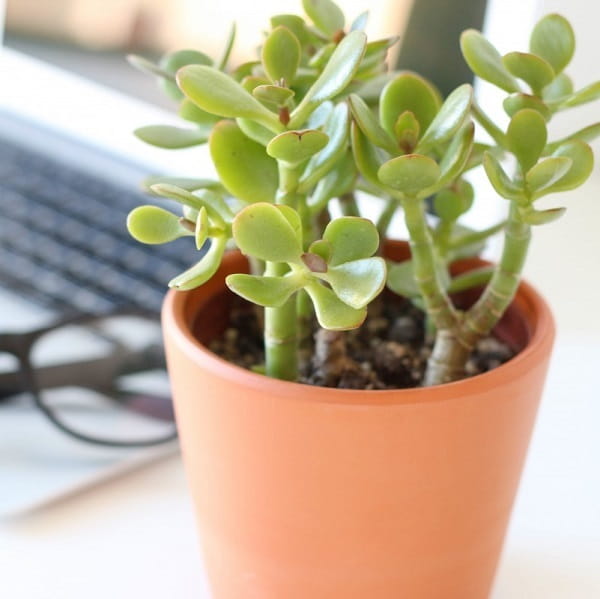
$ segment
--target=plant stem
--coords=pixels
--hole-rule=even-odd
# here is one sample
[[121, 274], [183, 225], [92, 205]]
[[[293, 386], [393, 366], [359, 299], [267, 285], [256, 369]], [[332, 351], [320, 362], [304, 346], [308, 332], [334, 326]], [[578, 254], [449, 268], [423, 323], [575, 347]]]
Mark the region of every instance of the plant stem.
[[358, 207], [355, 196], [352, 192], [341, 195], [339, 198], [339, 201], [341, 210], [344, 216], [360, 216], [359, 208]]
[[[265, 308], [264, 334], [265, 350], [266, 375], [273, 378], [295, 381], [298, 373], [297, 354], [297, 339], [296, 298], [291, 298], [283, 306], [276, 308]], [[267, 276], [282, 276], [287, 272], [288, 268], [286, 264], [269, 262], [266, 271]]]
[[[292, 297], [280, 307], [274, 308], [265, 308], [264, 321], [265, 367], [267, 376], [274, 378], [293, 381], [297, 380], [298, 370], [298, 362], [297, 311], [296, 298]], [[279, 190], [276, 202], [297, 208], [298, 198], [295, 192], [299, 175], [295, 170], [280, 162], [279, 167]], [[267, 262], [265, 272], [266, 276], [281, 276], [286, 274], [290, 268], [285, 264], [277, 262]]]
[[495, 269], [489, 284], [480, 298], [472, 308], [466, 313], [460, 328], [460, 335], [461, 343], [472, 348], [480, 338], [488, 334], [499, 320], [513, 299], [518, 288], [520, 277], [527, 254], [531, 236], [531, 227], [519, 218], [517, 207], [512, 203], [509, 218], [506, 225], [504, 245], [501, 258]]
[[436, 267], [438, 261], [424, 211], [423, 201], [413, 197], [402, 197], [401, 201], [404, 212], [405, 222], [410, 234], [410, 245], [414, 268], [415, 279], [424, 300], [427, 313], [431, 318], [438, 330], [451, 329], [458, 323], [458, 315], [439, 278]]

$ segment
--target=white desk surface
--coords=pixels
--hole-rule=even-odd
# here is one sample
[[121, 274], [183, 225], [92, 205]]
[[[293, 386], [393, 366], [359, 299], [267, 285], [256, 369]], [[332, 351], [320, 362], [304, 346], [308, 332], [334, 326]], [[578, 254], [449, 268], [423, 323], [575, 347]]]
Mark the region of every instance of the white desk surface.
[[[570, 207], [565, 217], [557, 223], [537, 229], [526, 275], [551, 301], [560, 327], [551, 372], [492, 599], [597, 599], [600, 595], [600, 393], [599, 389], [600, 343], [600, 234], [600, 174], [597, 169], [586, 189], [565, 195], [559, 199]], [[15, 599], [166, 599], [207, 599], [190, 502], [179, 457], [171, 457], [18, 520], [0, 523], [0, 596]]]

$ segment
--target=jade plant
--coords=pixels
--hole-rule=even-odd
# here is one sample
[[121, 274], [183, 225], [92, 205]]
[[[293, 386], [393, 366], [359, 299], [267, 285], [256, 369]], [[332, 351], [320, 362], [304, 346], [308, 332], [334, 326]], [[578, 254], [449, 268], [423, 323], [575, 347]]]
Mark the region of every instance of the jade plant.
[[[475, 102], [470, 84], [461, 85], [444, 100], [433, 84], [414, 72], [387, 70], [386, 55], [395, 38], [368, 42], [365, 34], [366, 12], [347, 25], [342, 11], [330, 0], [302, 0], [307, 19], [288, 14], [273, 16], [256, 60], [233, 67], [229, 63], [235, 28], [217, 60], [195, 49], [170, 53], [156, 64], [137, 56], [129, 57], [134, 65], [157, 76], [165, 91], [179, 103], [179, 115], [190, 124], [185, 128], [157, 125], [137, 129], [136, 136], [153, 145], [173, 149], [207, 143], [219, 180], [153, 176], [145, 182], [149, 192], [182, 204], [181, 216], [156, 205], [139, 206], [128, 216], [129, 231], [142, 243], [165, 243], [187, 235], [194, 238], [197, 249], [209, 246], [196, 264], [169, 283], [180, 291], [203, 285], [217, 272], [226, 248], [237, 248], [248, 257], [250, 272], [229, 275], [225, 282], [234, 293], [264, 309], [265, 374], [290, 381], [298, 379], [299, 348], [312, 337], [314, 322], [326, 330], [343, 331], [359, 327], [365, 319], [368, 306], [386, 286], [422, 308], [435, 339], [423, 383], [430, 386], [462, 378], [470, 351], [494, 328], [515, 295], [533, 228], [560, 218], [566, 209], [538, 207], [542, 196], [579, 187], [592, 172], [593, 155], [588, 142], [600, 134], [600, 122], [550, 142], [546, 127], [556, 113], [600, 97], [600, 81], [576, 91], [565, 71], [576, 46], [568, 20], [555, 14], [542, 18], [532, 31], [529, 52], [511, 52], [503, 56], [477, 30], [464, 31], [460, 41], [464, 58], [474, 74], [504, 91], [507, 126], [495, 123]], [[483, 231], [470, 230], [458, 222], [475, 202], [468, 171], [482, 166], [496, 192], [507, 201], [507, 219]], [[503, 233], [504, 245], [498, 264], [452, 277], [449, 268], [454, 259], [478, 254], [487, 238]], [[383, 248], [395, 213], [402, 212], [410, 236], [411, 260], [399, 264], [385, 262]], [[477, 286], [484, 290], [468, 310], [456, 307], [452, 293]], [[375, 223], [361, 216], [357, 193], [381, 204], [380, 216]], [[489, 143], [474, 142], [476, 127], [488, 135]], [[334, 209], [343, 215], [332, 219]]]

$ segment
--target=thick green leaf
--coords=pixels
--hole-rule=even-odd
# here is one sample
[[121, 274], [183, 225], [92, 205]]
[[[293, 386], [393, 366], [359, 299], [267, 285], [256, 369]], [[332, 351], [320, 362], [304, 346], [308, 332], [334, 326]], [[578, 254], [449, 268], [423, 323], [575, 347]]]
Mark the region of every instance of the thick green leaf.
[[329, 138], [325, 133], [319, 130], [309, 130], [299, 131], [287, 131], [280, 134], [273, 138], [266, 147], [267, 154], [278, 160], [294, 166], [298, 165], [307, 160], [321, 150], [326, 146]]
[[315, 254], [319, 256], [327, 263], [330, 261], [333, 250], [332, 244], [328, 241], [321, 239], [315, 241], [310, 245], [309, 250], [310, 253]]
[[311, 158], [305, 169], [298, 186], [299, 193], [304, 193], [311, 189], [320, 179], [325, 176], [344, 154], [349, 141], [349, 115], [348, 106], [344, 103], [338, 104], [330, 115], [323, 129], [324, 133], [329, 137], [329, 141], [323, 150]]
[[503, 106], [505, 111], [509, 117], [513, 117], [518, 111], [527, 108], [535, 110], [541, 114], [547, 122], [551, 116], [551, 112], [548, 106], [540, 99], [536, 96], [519, 93], [516, 94], [512, 94], [503, 100]]
[[388, 161], [381, 166], [378, 172], [378, 177], [381, 182], [394, 189], [410, 195], [415, 195], [419, 192], [434, 185], [440, 179], [440, 167], [435, 161], [426, 156], [418, 154], [410, 154], [394, 158]]
[[234, 293], [251, 302], [260, 306], [277, 308], [283, 305], [291, 296], [294, 293], [304, 286], [305, 280], [301, 277], [290, 275], [282, 277], [260, 276], [245, 274], [231, 274], [226, 279], [226, 284]]
[[254, 90], [258, 87], [271, 84], [270, 80], [263, 76], [250, 75], [245, 77], [241, 80], [240, 85], [248, 92], [253, 94]]
[[274, 202], [279, 180], [276, 162], [266, 154], [265, 148], [245, 135], [236, 124], [230, 121], [222, 121], [215, 126], [209, 140], [209, 147], [213, 162], [223, 184], [232, 195], [246, 202]]
[[530, 51], [548, 62], [557, 74], [561, 72], [570, 62], [574, 53], [575, 47], [575, 37], [571, 26], [565, 18], [557, 14], [551, 14], [542, 18], [535, 26], [530, 39]]
[[460, 39], [460, 43], [463, 56], [468, 65], [474, 74], [485, 80], [510, 93], [516, 92], [520, 91], [518, 84], [512, 76], [506, 69], [502, 61], [502, 57], [493, 45], [479, 32], [472, 29], [463, 32]]
[[180, 218], [176, 215], [157, 206], [149, 205], [144, 205], [133, 209], [129, 214], [127, 220], [127, 227], [129, 232], [136, 240], [146, 244], [161, 244], [166, 243], [190, 234], [191, 233], [180, 224]]
[[571, 167], [563, 177], [553, 184], [545, 189], [544, 193], [546, 194], [565, 191], [577, 188], [585, 182], [592, 173], [594, 164], [594, 156], [592, 150], [589, 145], [582, 141], [578, 140], [571, 140], [558, 147], [553, 153], [553, 156], [570, 158], [573, 161]]
[[518, 201], [524, 199], [524, 193], [522, 189], [508, 177], [497, 158], [490, 152], [484, 152], [483, 165], [488, 178], [494, 188], [499, 195], [506, 199]]
[[350, 151], [346, 152], [327, 174], [318, 183], [310, 199], [309, 206], [313, 214], [317, 214], [326, 207], [327, 202], [334, 197], [339, 197], [344, 194], [354, 190], [357, 176], [356, 167]]
[[364, 30], [367, 26], [369, 15], [369, 11], [364, 11], [355, 18], [350, 27], [350, 31], [360, 30]]
[[438, 144], [443, 143], [450, 139], [460, 128], [468, 117], [471, 107], [473, 91], [471, 85], [467, 84], [463, 84], [452, 92], [446, 99], [436, 116], [427, 129], [423, 134], [418, 146], [419, 151], [424, 152]]
[[355, 121], [370, 142], [392, 154], [395, 154], [399, 151], [391, 136], [380, 126], [371, 110], [363, 100], [354, 93], [349, 98], [349, 104]]
[[561, 103], [561, 107], [573, 107], [596, 100], [600, 97], [600, 81], [596, 81], [596, 82], [585, 87], [579, 90], [568, 97]]
[[429, 82], [415, 73], [406, 72], [400, 74], [386, 85], [382, 91], [379, 107], [380, 120], [383, 127], [390, 135], [395, 137], [395, 126], [399, 116], [406, 111], [410, 111], [415, 117], [419, 123], [421, 131], [425, 131], [432, 122], [439, 110], [442, 103], [439, 93]]
[[542, 89], [552, 82], [555, 76], [553, 68], [547, 61], [540, 57], [533, 54], [518, 52], [511, 52], [503, 57], [503, 64], [511, 74], [527, 83], [531, 88], [534, 94], [541, 95]]
[[321, 70], [327, 63], [330, 59], [336, 47], [336, 43], [332, 42], [321, 47], [310, 59], [307, 65], [312, 68], [317, 70]]
[[598, 122], [582, 129], [564, 138], [546, 145], [545, 153], [552, 153], [567, 141], [576, 140], [584, 141], [589, 143], [600, 136], [600, 122]]
[[330, 0], [302, 0], [304, 10], [314, 24], [316, 28], [329, 37], [331, 37], [335, 34], [344, 29], [345, 20], [343, 12], [335, 3]]
[[548, 102], [555, 102], [573, 93], [573, 84], [569, 76], [563, 72], [558, 75], [551, 84], [548, 85], [543, 91], [543, 99]]
[[141, 56], [130, 54], [126, 58], [129, 63], [135, 68], [142, 72], [170, 81], [174, 84], [175, 80], [174, 74], [165, 70], [158, 65]]
[[455, 135], [448, 148], [440, 164], [440, 178], [436, 185], [444, 185], [448, 184], [461, 174], [470, 156], [473, 144], [474, 134], [474, 124], [470, 121]]
[[348, 262], [330, 268], [322, 276], [331, 286], [336, 295], [346, 304], [357, 309], [362, 308], [372, 301], [383, 289], [386, 279], [386, 268], [385, 261], [377, 256]]
[[194, 234], [196, 247], [199, 251], [200, 250], [208, 238], [209, 234], [209, 227], [210, 225], [208, 217], [208, 213], [205, 207], [202, 207], [198, 212]]
[[317, 318], [320, 326], [329, 330], [347, 330], [358, 328], [365, 320], [367, 313], [366, 308], [358, 309], [353, 308], [341, 301], [332, 290], [314, 281], [305, 287], [314, 305]]
[[204, 206], [208, 212], [210, 217], [219, 227], [232, 221], [232, 215], [231, 211], [221, 196], [207, 189], [199, 190], [194, 193], [191, 193], [184, 189], [168, 183], [160, 183], [152, 186], [151, 191], [158, 195], [172, 199], [182, 204], [198, 211]]
[[526, 175], [526, 182], [529, 189], [532, 193], [538, 194], [546, 189], [561, 179], [570, 169], [573, 161], [567, 157], [549, 157], [532, 167]]
[[286, 87], [282, 87], [274, 85], [257, 85], [252, 91], [252, 95], [264, 104], [277, 108], [287, 105], [295, 93], [292, 89]]
[[187, 290], [195, 288], [205, 283], [215, 274], [219, 267], [225, 250], [227, 239], [226, 235], [220, 235], [212, 239], [210, 247], [207, 253], [203, 256], [201, 260], [189, 269], [172, 279], [169, 283], [169, 287], [179, 290]]
[[228, 75], [209, 66], [197, 65], [192, 65], [181, 68], [177, 74], [177, 80], [180, 88], [186, 96], [203, 110], [220, 116], [233, 118], [241, 117], [255, 120], [264, 126], [276, 132], [284, 129], [276, 115], [267, 109], [238, 83]]
[[332, 248], [329, 264], [333, 267], [348, 262], [370, 257], [376, 252], [379, 246], [379, 236], [375, 226], [369, 219], [348, 216], [337, 218], [329, 222], [323, 234], [323, 239], [331, 244]]
[[219, 181], [208, 179], [193, 178], [166, 176], [148, 176], [142, 182], [142, 186], [146, 192], [152, 193], [156, 195], [152, 190], [151, 187], [158, 184], [164, 184], [176, 186], [190, 192], [202, 189], [222, 190], [222, 187]]
[[394, 125], [394, 131], [397, 142], [401, 150], [405, 153], [412, 153], [417, 145], [420, 133], [420, 125], [414, 114], [410, 111], [407, 110], [400, 114]]
[[366, 45], [366, 35], [360, 31], [355, 31], [348, 34], [338, 45], [322, 73], [308, 91], [301, 102], [292, 113], [289, 125], [292, 128], [300, 126], [317, 106], [341, 93], [351, 81], [363, 57]]
[[[169, 53], [163, 56], [159, 63], [160, 67], [174, 76], [178, 70], [184, 66], [194, 64], [212, 66], [214, 61], [207, 55], [200, 51], [189, 49], [184, 49]], [[165, 79], [160, 83], [165, 92], [171, 97], [177, 100], [181, 99], [183, 95], [176, 84], [174, 79]]]
[[265, 41], [262, 50], [262, 62], [266, 73], [273, 82], [278, 82], [282, 80], [289, 86], [293, 82], [297, 70], [299, 66], [302, 52], [300, 42], [292, 32], [287, 27], [279, 25], [271, 32]]
[[234, 21], [231, 26], [229, 34], [227, 39], [221, 56], [217, 64], [217, 68], [221, 71], [224, 71], [226, 67], [228, 62], [235, 42], [236, 34], [236, 25]]
[[526, 172], [537, 162], [543, 151], [547, 141], [547, 132], [545, 120], [536, 110], [530, 109], [523, 109], [518, 112], [512, 117], [507, 130], [506, 137], [508, 148], [516, 157], [524, 172]]
[[237, 118], [236, 122], [241, 131], [249, 138], [264, 147], [269, 143], [274, 136], [273, 132], [256, 122], [249, 119]]
[[566, 208], [562, 207], [563, 208], [555, 208], [539, 211], [532, 208], [524, 208], [519, 211], [520, 217], [525, 223], [536, 226], [550, 223], [560, 218], [566, 212]]
[[198, 129], [187, 129], [166, 125], [153, 125], [139, 128], [134, 131], [135, 136], [146, 143], [162, 148], [173, 149], [179, 149], [204, 144], [207, 140], [207, 136], [205, 132]]
[[378, 171], [381, 166], [383, 159], [375, 146], [371, 144], [359, 127], [356, 122], [352, 122], [351, 129], [352, 151], [356, 165], [361, 175], [370, 183], [381, 188], [381, 183], [378, 177]]
[[202, 131], [208, 134], [216, 122], [220, 121], [220, 117], [207, 112], [201, 109], [185, 97], [181, 102], [179, 107], [178, 114], [180, 117], [186, 120], [197, 124]]
[[420, 297], [420, 292], [415, 278], [412, 260], [408, 260], [400, 263], [392, 262], [388, 262], [387, 286], [396, 294], [409, 298]]
[[309, 42], [309, 35], [305, 21], [300, 16], [289, 14], [282, 14], [271, 17], [270, 21], [272, 30], [279, 26], [285, 26], [293, 33], [300, 43], [302, 47]]
[[474, 194], [472, 186], [467, 181], [460, 181], [457, 185], [452, 188], [446, 188], [437, 193], [434, 199], [434, 208], [435, 212], [440, 219], [444, 221], [454, 221], [469, 210], [473, 204]]
[[298, 234], [278, 206], [266, 203], [256, 203], [248, 206], [238, 213], [233, 221], [232, 230], [234, 239], [242, 253], [265, 261], [276, 262], [299, 263], [302, 247]]

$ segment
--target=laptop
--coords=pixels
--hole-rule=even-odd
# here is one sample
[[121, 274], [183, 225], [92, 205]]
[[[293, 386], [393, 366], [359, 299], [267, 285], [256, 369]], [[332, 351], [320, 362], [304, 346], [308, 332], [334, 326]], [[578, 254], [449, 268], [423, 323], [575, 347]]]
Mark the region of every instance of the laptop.
[[[174, 124], [178, 122], [170, 113], [5, 47], [0, 69], [4, 85], [0, 100], [0, 335], [37, 330], [66, 316], [110, 314], [121, 309], [138, 310], [158, 328], [159, 309], [169, 280], [201, 257], [187, 238], [168, 246], [144, 247], [128, 237], [125, 226], [126, 213], [139, 204], [161, 202], [141, 191], [141, 180], [151, 174], [203, 176], [214, 171], [204, 148], [171, 152], [150, 147], [135, 139], [132, 130], [146, 124]], [[44, 415], [26, 391], [16, 394], [2, 393], [2, 379], [18, 368], [14, 359], [0, 351], [0, 519], [17, 516], [179, 451], [176, 440], [141, 447], [113, 446], [87, 442], [61, 431]], [[99, 339], [76, 339], [47, 349], [49, 359], [56, 360], [57, 350], [71, 349], [65, 360], [83, 364], [85, 352], [101, 352]], [[142, 425], [141, 417], [127, 422], [124, 430], [134, 438]], [[164, 376], [156, 377], [148, 383], [151, 394], [159, 387], [167, 397]], [[139, 337], [133, 322], [128, 325], [132, 337]], [[94, 429], [98, 420], [88, 422]]]

